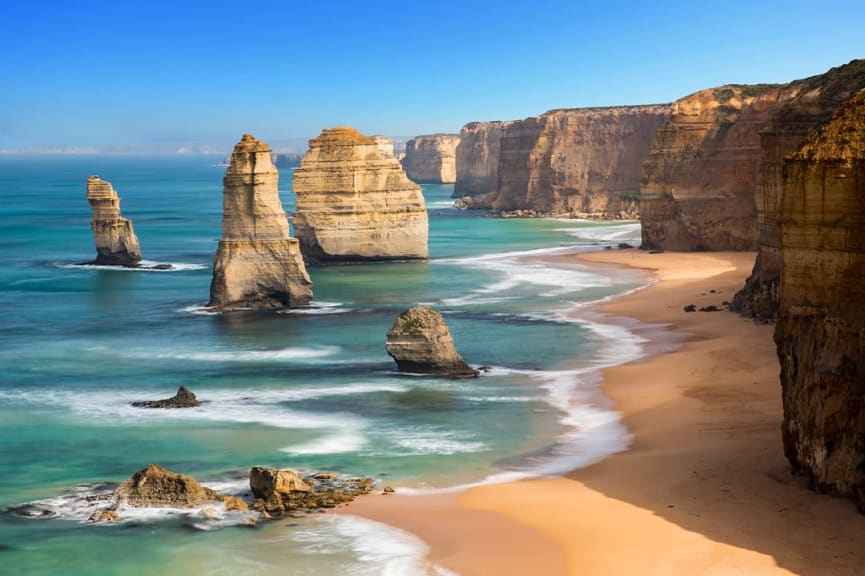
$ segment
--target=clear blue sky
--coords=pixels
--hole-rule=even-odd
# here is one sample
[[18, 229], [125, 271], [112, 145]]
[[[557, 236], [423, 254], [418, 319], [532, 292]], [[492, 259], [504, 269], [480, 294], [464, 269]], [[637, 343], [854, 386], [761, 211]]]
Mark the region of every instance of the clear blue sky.
[[728, 83], [782, 82], [815, 74], [865, 55], [865, 1], [689, 2], [570, 1], [476, 2], [469, 0], [332, 2], [136, 0], [88, 1], [64, 0], [47, 1], [5, 0], [0, 18], [0, 149], [41, 146], [79, 146], [193, 141], [235, 141], [246, 131], [265, 139], [312, 138], [324, 127], [349, 123], [364, 132], [408, 136], [432, 132], [455, 132], [468, 121], [523, 118], [554, 108], [668, 102], [702, 88]]

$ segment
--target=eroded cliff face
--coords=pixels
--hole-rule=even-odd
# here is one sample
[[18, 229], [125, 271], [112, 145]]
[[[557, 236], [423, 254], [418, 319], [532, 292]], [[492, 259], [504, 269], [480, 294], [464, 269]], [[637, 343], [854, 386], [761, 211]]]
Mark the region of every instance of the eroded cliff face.
[[861, 93], [848, 102], [830, 122], [809, 138], [796, 154], [784, 162], [782, 195], [780, 203], [780, 306], [775, 334], [781, 368], [781, 380], [784, 410], [783, 437], [785, 452], [794, 469], [809, 476], [815, 489], [848, 496], [865, 512], [865, 307], [861, 306], [865, 298], [865, 93]]
[[641, 196], [642, 248], [682, 251], [709, 250], [755, 250], [757, 246], [756, 206], [754, 199], [760, 150], [760, 132], [778, 108], [781, 86], [775, 85], [736, 86], [728, 85], [701, 91], [676, 101], [665, 125], [657, 133], [650, 152], [643, 166]]
[[93, 263], [99, 265], [109, 265], [133, 267], [137, 266], [141, 260], [139, 241], [134, 232], [132, 222], [121, 215], [120, 210], [120, 199], [110, 183], [95, 176], [89, 176], [87, 183], [87, 197], [92, 210], [92, 219], [91, 224], [94, 236], [97, 253], [96, 259]]
[[418, 136], [408, 141], [406, 145], [405, 157], [400, 161], [407, 175], [412, 181], [422, 183], [454, 183], [456, 179], [456, 149], [460, 141], [460, 136], [455, 134], [436, 134]]
[[779, 209], [784, 180], [782, 170], [785, 156], [795, 152], [815, 129], [826, 122], [839, 107], [865, 86], [865, 60], [854, 60], [848, 64], [830, 70], [824, 74], [793, 82], [783, 87], [779, 100], [783, 103], [761, 134], [761, 150], [756, 194], [759, 252], [754, 269], [745, 286], [734, 299], [730, 308], [747, 315], [774, 319], [779, 305], [779, 285], [781, 261], [780, 248]]
[[290, 237], [287, 219], [278, 194], [278, 173], [272, 162], [270, 146], [246, 133], [235, 147], [224, 179], [222, 236], [215, 259], [209, 306], [221, 309], [297, 307], [307, 304], [312, 297], [311, 282], [302, 259], [298, 240]]
[[500, 145], [497, 192], [491, 203], [492, 209], [501, 212], [530, 211], [547, 215], [612, 218], [638, 218], [638, 197], [642, 163], [651, 146], [655, 131], [663, 125], [669, 111], [669, 105], [648, 105], [558, 110], [511, 123], [503, 128]]
[[498, 170], [500, 155], [500, 145], [503, 131], [511, 122], [493, 121], [489, 122], [473, 122], [465, 125], [461, 130], [459, 143], [456, 149], [456, 177], [453, 198], [469, 197], [473, 199], [473, 207], [490, 208], [492, 199], [498, 189]]
[[376, 141], [348, 126], [323, 130], [320, 136], [309, 141], [309, 149], [300, 166], [294, 173], [293, 190], [297, 194], [296, 211], [293, 216], [294, 229], [305, 258], [314, 262], [346, 262], [368, 260], [422, 259], [428, 258], [428, 220], [424, 199], [419, 186], [409, 180], [395, 157], [382, 151]]

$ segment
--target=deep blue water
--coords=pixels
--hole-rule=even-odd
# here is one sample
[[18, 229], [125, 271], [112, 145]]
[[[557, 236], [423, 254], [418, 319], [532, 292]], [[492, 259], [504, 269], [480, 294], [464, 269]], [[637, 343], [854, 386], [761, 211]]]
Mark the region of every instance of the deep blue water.
[[[152, 461], [230, 491], [241, 492], [249, 466], [258, 464], [372, 476], [404, 489], [437, 488], [534, 472], [560, 472], [624, 447], [625, 432], [594, 391], [592, 375], [599, 365], [625, 359], [639, 347], [625, 331], [580, 321], [572, 312], [583, 304], [640, 286], [646, 279], [640, 272], [593, 268], [557, 259], [555, 254], [639, 239], [639, 225], [555, 220], [503, 220], [451, 208], [452, 186], [423, 186], [430, 217], [430, 261], [309, 268], [315, 296], [311, 307], [283, 314], [252, 312], [212, 315], [200, 311], [208, 296], [212, 261], [220, 231], [223, 168], [211, 157], [0, 156], [0, 508], [48, 499], [60, 517], [34, 520], [0, 512], [0, 574], [272, 574], [292, 563], [292, 574], [423, 574], [421, 546], [410, 538], [354, 519], [314, 518], [292, 525], [279, 522], [253, 530], [231, 527], [209, 533], [191, 529], [200, 519], [151, 512], [152, 516], [105, 527], [82, 523], [90, 511], [77, 497], [119, 482]], [[444, 313], [461, 353], [470, 364], [494, 367], [478, 380], [454, 381], [397, 374], [384, 348], [385, 333], [399, 312], [422, 302]], [[125, 270], [75, 266], [95, 257], [85, 181], [92, 173], [112, 182], [120, 196], [123, 215], [132, 220], [146, 261], [175, 264], [174, 271]], [[193, 410], [163, 411], [131, 408], [129, 401], [170, 397], [181, 383], [207, 402]], [[281, 196], [288, 215], [294, 209], [289, 170], [280, 179]], [[382, 530], [373, 542], [363, 535]]]

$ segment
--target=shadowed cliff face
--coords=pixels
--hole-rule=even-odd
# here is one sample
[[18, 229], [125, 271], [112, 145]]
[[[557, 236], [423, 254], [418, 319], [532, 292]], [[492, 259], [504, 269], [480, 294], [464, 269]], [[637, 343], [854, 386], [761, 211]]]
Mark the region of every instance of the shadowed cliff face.
[[512, 122], [491, 121], [493, 122], [473, 122], [465, 125], [461, 130], [459, 143], [456, 149], [456, 177], [453, 198], [461, 198], [467, 196], [477, 199], [477, 207], [489, 208], [490, 196], [498, 190], [498, 172], [500, 145], [503, 129]]
[[783, 166], [783, 192], [780, 204], [780, 306], [775, 334], [780, 363], [784, 411], [783, 434], [785, 453], [794, 469], [809, 476], [815, 489], [851, 497], [865, 513], [865, 307], [861, 306], [865, 298], [865, 93], [861, 93], [840, 109], [837, 115], [814, 135]]
[[761, 133], [761, 149], [756, 199], [759, 242], [759, 255], [753, 271], [745, 286], [735, 297], [731, 308], [747, 315], [774, 319], [778, 309], [778, 291], [781, 261], [780, 248], [779, 210], [784, 180], [782, 171], [785, 156], [795, 152], [815, 129], [827, 121], [838, 108], [858, 91], [865, 88], [865, 60], [855, 60], [846, 65], [831, 69], [824, 74], [792, 82], [784, 87], [780, 99], [783, 104]]
[[400, 161], [409, 179], [415, 182], [432, 183], [453, 183], [456, 179], [456, 149], [460, 140], [460, 136], [455, 134], [437, 134], [419, 136], [407, 141], [405, 157]]
[[553, 215], [596, 216], [605, 218], [636, 217], [641, 164], [649, 150], [655, 131], [663, 125], [669, 111], [668, 105], [617, 107], [556, 110], [542, 115], [511, 123], [503, 129], [498, 170], [498, 190], [491, 204], [495, 211], [532, 211]]
[[650, 152], [643, 166], [641, 197], [642, 243], [644, 248], [684, 251], [705, 250], [754, 250], [757, 246], [756, 211], [754, 200], [760, 144], [760, 132], [778, 107], [781, 87], [772, 85], [744, 86], [729, 85], [701, 91], [681, 99], [674, 104], [669, 119], [657, 133]]

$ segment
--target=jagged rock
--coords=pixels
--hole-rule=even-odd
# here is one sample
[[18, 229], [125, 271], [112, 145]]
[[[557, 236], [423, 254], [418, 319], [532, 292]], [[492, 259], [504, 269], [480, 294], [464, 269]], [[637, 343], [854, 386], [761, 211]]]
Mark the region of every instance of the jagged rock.
[[309, 150], [294, 175], [293, 190], [297, 194], [296, 211], [293, 216], [294, 229], [305, 258], [313, 262], [346, 262], [372, 260], [424, 259], [428, 257], [428, 217], [420, 187], [409, 180], [393, 154], [384, 153], [377, 142], [350, 127], [324, 129], [320, 136], [309, 141]]
[[186, 408], [199, 406], [200, 402], [196, 398], [195, 394], [191, 392], [182, 385], [180, 385], [175, 396], [165, 399], [153, 401], [137, 401], [131, 402], [131, 406], [146, 408]]
[[116, 511], [109, 509], [98, 511], [93, 513], [88, 519], [89, 522], [116, 522], [120, 520], [119, 514]]
[[405, 156], [401, 162], [409, 179], [416, 182], [433, 183], [453, 183], [456, 179], [456, 150], [461, 137], [457, 134], [435, 134], [417, 136], [407, 142]]
[[[469, 208], [491, 208], [491, 202], [498, 190], [498, 171], [502, 133], [511, 122], [492, 121], [494, 122], [471, 122], [462, 127], [460, 134], [460, 141], [456, 149], [456, 179], [452, 198], [463, 198]], [[467, 202], [466, 197], [473, 199], [473, 202]]]
[[455, 349], [453, 339], [443, 317], [429, 306], [418, 306], [400, 314], [387, 334], [386, 348], [389, 355], [395, 360], [400, 371], [405, 372], [443, 375], [453, 378], [478, 377], [478, 372], [467, 365]]
[[785, 453], [795, 471], [808, 475], [815, 490], [846, 496], [854, 500], [865, 514], [865, 330], [865, 190], [865, 92], [860, 92], [839, 110], [831, 121], [808, 138], [796, 154], [784, 161], [784, 183], [780, 206], [780, 307], [775, 332], [780, 363], [784, 419], [782, 428]]
[[783, 166], [785, 157], [795, 152], [815, 129], [826, 122], [840, 106], [865, 86], [865, 60], [854, 60], [849, 63], [813, 77], [795, 81], [786, 86], [780, 99], [784, 103], [761, 133], [761, 150], [756, 194], [759, 252], [751, 275], [734, 299], [730, 308], [747, 316], [772, 319], [777, 315], [779, 301], [779, 282], [781, 271], [781, 252], [779, 218], [782, 192], [784, 185]]
[[278, 517], [295, 510], [304, 509], [330, 508], [351, 501], [359, 495], [369, 493], [372, 487], [372, 478], [352, 478], [341, 480], [335, 474], [327, 473], [316, 474], [305, 478], [297, 471], [255, 466], [250, 470], [250, 487], [255, 498], [254, 508], [267, 517]]
[[235, 147], [224, 179], [222, 236], [215, 259], [209, 306], [220, 309], [294, 307], [306, 305], [312, 297], [312, 284], [302, 259], [297, 239], [290, 237], [287, 219], [278, 195], [278, 173], [272, 162], [270, 147], [246, 133]]
[[97, 258], [92, 264], [136, 267], [142, 259], [138, 239], [134, 232], [132, 222], [120, 215], [120, 199], [110, 183], [95, 176], [90, 176], [87, 181], [87, 197], [92, 210], [92, 227], [94, 234], [97, 253]]
[[689, 304], [683, 307], [684, 311], [684, 312], [688, 312], [688, 313], [697, 311], [697, 306], [694, 304]]
[[623, 214], [632, 219], [639, 217], [639, 193], [642, 163], [649, 151], [656, 130], [662, 126], [671, 107], [666, 105], [629, 106], [554, 110], [541, 115], [510, 123], [502, 129], [499, 156], [497, 191], [491, 206], [494, 211], [515, 213], [524, 210], [528, 216], [538, 215], [587, 217], [615, 219]]
[[120, 485], [114, 493], [120, 503], [135, 507], [163, 507], [196, 508], [208, 503], [219, 502], [225, 503], [227, 509], [249, 511], [246, 503], [236, 497], [223, 495], [213, 490], [202, 486], [192, 477], [170, 471], [155, 464], [151, 464], [133, 475], [130, 479]]

